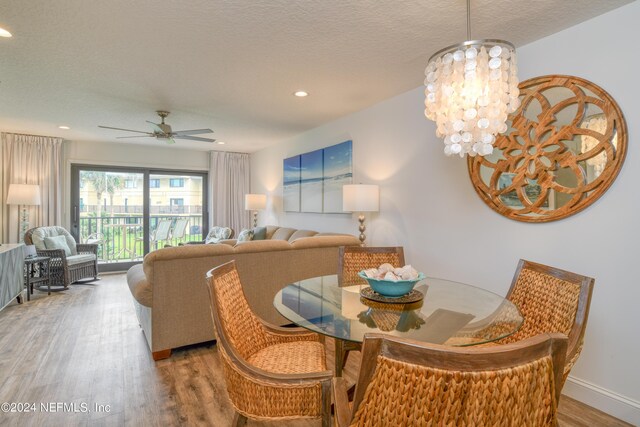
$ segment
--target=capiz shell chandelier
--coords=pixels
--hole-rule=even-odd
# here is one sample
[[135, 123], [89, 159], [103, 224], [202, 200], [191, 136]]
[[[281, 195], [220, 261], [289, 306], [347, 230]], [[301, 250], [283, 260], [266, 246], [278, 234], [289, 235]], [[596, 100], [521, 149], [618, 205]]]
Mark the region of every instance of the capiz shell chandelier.
[[467, 0], [467, 37], [469, 41], [444, 48], [430, 57], [425, 72], [425, 116], [437, 123], [436, 136], [444, 139], [446, 155], [458, 154], [463, 157], [467, 154], [471, 156], [479, 155], [484, 156], [492, 153], [496, 135], [507, 130], [507, 116], [520, 106], [515, 47], [507, 41], [494, 39], [471, 40], [470, 17], [470, 0]]

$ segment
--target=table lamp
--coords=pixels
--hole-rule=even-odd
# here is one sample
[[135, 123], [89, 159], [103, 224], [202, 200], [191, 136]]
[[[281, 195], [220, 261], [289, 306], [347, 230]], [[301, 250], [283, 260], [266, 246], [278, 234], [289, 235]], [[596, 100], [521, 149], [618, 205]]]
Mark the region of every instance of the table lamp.
[[366, 229], [364, 212], [377, 212], [379, 209], [379, 185], [354, 184], [343, 185], [343, 211], [348, 212], [358, 212], [359, 230], [360, 232], [359, 239], [363, 247], [366, 237], [364, 233]]
[[12, 205], [22, 205], [22, 211], [20, 219], [20, 233], [18, 237], [18, 241], [23, 241], [25, 232], [29, 229], [29, 214], [26, 206], [36, 206], [41, 204], [40, 186], [32, 184], [10, 184], [7, 199], [7, 204]]
[[245, 194], [245, 210], [253, 211], [253, 224], [254, 228], [257, 227], [257, 217], [258, 213], [257, 211], [266, 209], [266, 204], [267, 196], [264, 194]]

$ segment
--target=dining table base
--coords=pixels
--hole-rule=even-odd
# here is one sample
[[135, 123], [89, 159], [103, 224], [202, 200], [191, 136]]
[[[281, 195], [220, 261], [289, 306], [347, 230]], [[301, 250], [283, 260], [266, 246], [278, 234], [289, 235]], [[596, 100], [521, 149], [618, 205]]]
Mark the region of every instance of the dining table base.
[[346, 364], [348, 353], [350, 351], [361, 351], [362, 344], [357, 342], [347, 341], [336, 338], [334, 338], [334, 345], [335, 353], [334, 357], [335, 361], [335, 376], [340, 377], [342, 376], [342, 372]]

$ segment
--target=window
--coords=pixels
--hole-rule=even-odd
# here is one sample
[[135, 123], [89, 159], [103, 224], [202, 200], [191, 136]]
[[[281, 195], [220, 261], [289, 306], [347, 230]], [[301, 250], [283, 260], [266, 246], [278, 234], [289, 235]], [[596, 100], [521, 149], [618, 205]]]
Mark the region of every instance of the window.
[[170, 201], [170, 205], [173, 206], [184, 206], [184, 199], [182, 198], [171, 198]]
[[137, 187], [136, 183], [137, 184], [135, 179], [125, 179], [124, 186], [126, 188], [135, 188]]
[[149, 182], [149, 187], [152, 188], [160, 188], [160, 179], [150, 179]]
[[184, 178], [171, 178], [170, 181], [170, 187], [178, 188], [179, 187], [184, 187]]

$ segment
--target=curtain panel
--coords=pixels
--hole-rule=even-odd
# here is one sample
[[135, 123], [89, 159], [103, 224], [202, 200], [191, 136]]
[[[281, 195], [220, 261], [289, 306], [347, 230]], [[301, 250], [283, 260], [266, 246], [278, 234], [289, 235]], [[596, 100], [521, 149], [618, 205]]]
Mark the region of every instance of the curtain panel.
[[210, 151], [210, 170], [209, 177], [212, 194], [211, 200], [212, 226], [222, 226], [231, 227], [235, 232], [237, 236], [242, 229], [250, 227], [250, 213], [244, 209], [244, 195], [250, 192], [250, 170], [249, 153], [238, 153]]
[[7, 205], [6, 201], [10, 184], [36, 184], [40, 186], [41, 198], [41, 206], [28, 206], [30, 227], [57, 225], [62, 225], [62, 202], [63, 138], [6, 133], [2, 133], [0, 137], [2, 148], [2, 178], [0, 192], [0, 197], [2, 204], [2, 211], [0, 229], [0, 241], [14, 243], [20, 241], [23, 236], [19, 236], [19, 210], [21, 206]]

